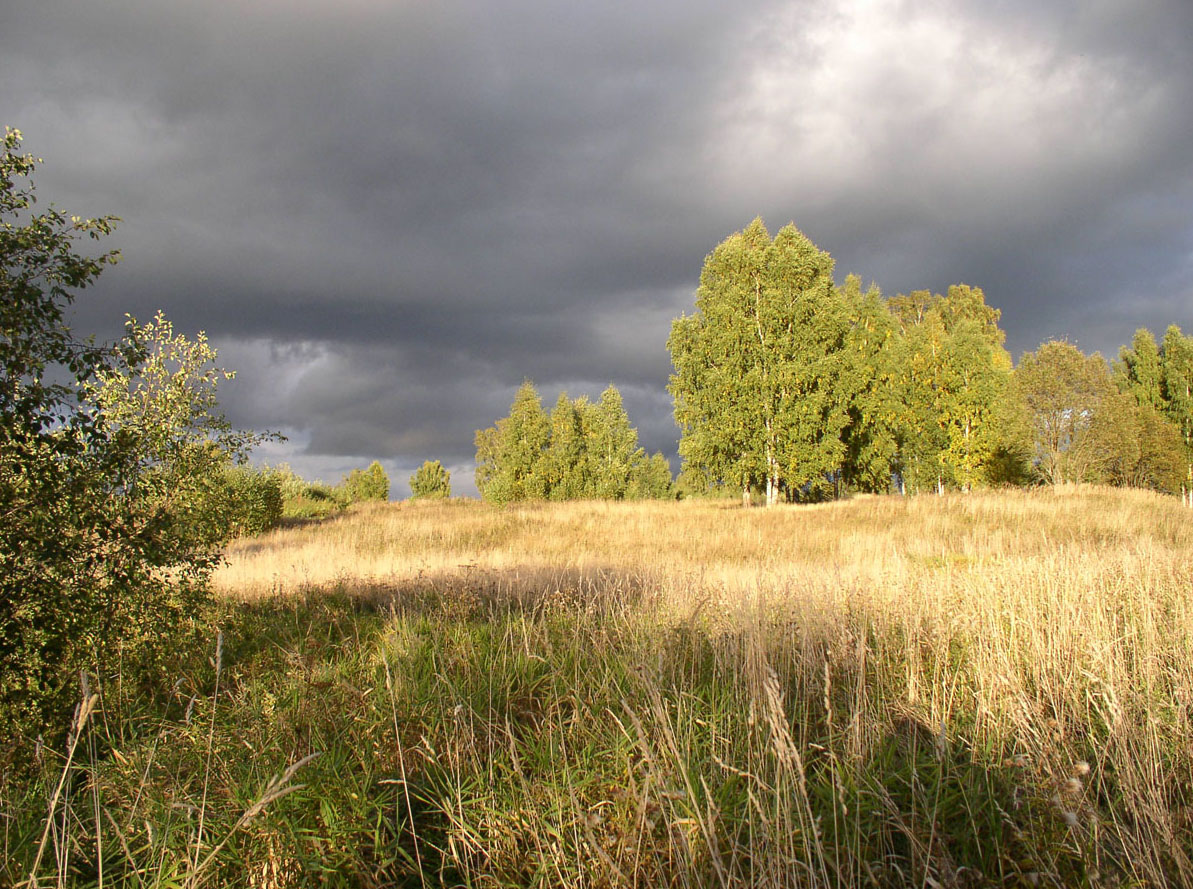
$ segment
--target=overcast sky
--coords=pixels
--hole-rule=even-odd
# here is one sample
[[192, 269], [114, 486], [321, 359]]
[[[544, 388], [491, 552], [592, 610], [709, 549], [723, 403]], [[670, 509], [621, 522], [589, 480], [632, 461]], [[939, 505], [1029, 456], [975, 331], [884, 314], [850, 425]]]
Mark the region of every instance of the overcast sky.
[[669, 321], [691, 308], [703, 258], [717, 243], [761, 214], [773, 232], [790, 220], [835, 257], [838, 279], [853, 271], [890, 294], [963, 282], [980, 286], [1001, 315], [1014, 357], [1054, 336], [1112, 356], [1137, 327], [1193, 329], [1193, 4], [1185, 0], [826, 0], [822, 2], [456, 2], [186, 0], [6, 0], [0, 32], [0, 121], [23, 130], [26, 150], [46, 159], [35, 179], [41, 200], [80, 215], [116, 214], [124, 219], [112, 241], [125, 258], [77, 301], [76, 329], [114, 337], [126, 311], [145, 321], [160, 307], [183, 331], [206, 330], [238, 380], [225, 391], [224, 410], [238, 426], [283, 431], [290, 440], [260, 456], [327, 480], [381, 458], [402, 497], [411, 471], [426, 458], [449, 465], [457, 493], [472, 493], [473, 432], [503, 415], [524, 376], [535, 380], [548, 408], [560, 390], [594, 396], [611, 381], [619, 387], [645, 447], [673, 454], [677, 435], [667, 394]]

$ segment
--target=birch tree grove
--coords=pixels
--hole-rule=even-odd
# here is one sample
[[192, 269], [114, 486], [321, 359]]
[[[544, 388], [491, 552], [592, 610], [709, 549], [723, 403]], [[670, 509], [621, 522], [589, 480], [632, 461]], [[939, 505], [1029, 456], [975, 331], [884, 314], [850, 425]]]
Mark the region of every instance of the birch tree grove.
[[833, 285], [833, 260], [790, 224], [771, 238], [759, 219], [718, 245], [705, 260], [693, 314], [674, 320], [668, 345], [674, 366], [669, 388], [674, 400], [685, 476], [740, 490], [746, 504], [755, 485], [764, 489], [768, 506], [780, 500], [814, 500], [839, 495], [843, 489], [882, 492], [897, 483], [919, 489], [969, 488], [1028, 475], [1028, 448], [1013, 436], [1019, 411], [1010, 392], [1011, 364], [997, 310], [987, 305], [981, 289], [957, 284], [943, 296], [923, 291], [885, 301], [875, 286], [863, 293], [860, 280], [851, 275], [840, 288]]
[[695, 495], [738, 492], [748, 506], [755, 491], [763, 490], [766, 502], [825, 499], [846, 492], [967, 490], [989, 485], [1098, 482], [1182, 493], [1184, 502], [1193, 507], [1193, 339], [1171, 325], [1159, 345], [1149, 331], [1140, 329], [1120, 354], [1113, 379], [1105, 360], [1061, 341], [1044, 343], [1014, 370], [997, 309], [989, 305], [980, 287], [951, 285], [943, 296], [924, 289], [886, 300], [875, 286], [864, 292], [856, 275], [835, 287], [832, 258], [789, 223], [772, 238], [759, 218], [750, 225], [725, 239], [705, 259], [692, 313], [674, 320], [667, 344], [674, 368], [669, 387], [680, 432], [681, 490]]

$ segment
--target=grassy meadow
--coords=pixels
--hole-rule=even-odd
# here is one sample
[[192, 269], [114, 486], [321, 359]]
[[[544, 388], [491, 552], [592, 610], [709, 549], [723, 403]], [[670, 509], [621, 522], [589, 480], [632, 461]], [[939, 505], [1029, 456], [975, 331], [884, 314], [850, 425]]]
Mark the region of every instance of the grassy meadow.
[[1193, 514], [1174, 499], [1137, 491], [1071, 488], [908, 498], [866, 496], [832, 504], [758, 509], [713, 502], [532, 504], [498, 508], [467, 501], [385, 504], [235, 542], [215, 579], [218, 605], [205, 619], [179, 631], [175, 684], [167, 697], [120, 685], [85, 691], [69, 749], [39, 751], [39, 780], [0, 782], [0, 884], [55, 885], [746, 887], [1193, 886]]

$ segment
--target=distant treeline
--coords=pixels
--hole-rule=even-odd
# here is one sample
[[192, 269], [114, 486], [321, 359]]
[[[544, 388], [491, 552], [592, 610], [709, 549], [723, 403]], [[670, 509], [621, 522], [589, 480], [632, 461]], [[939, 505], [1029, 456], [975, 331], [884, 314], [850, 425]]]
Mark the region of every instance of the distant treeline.
[[638, 443], [637, 430], [631, 426], [619, 391], [611, 384], [594, 404], [584, 397], [572, 400], [563, 392], [548, 416], [533, 383], [525, 381], [517, 392], [508, 414], [493, 426], [476, 432], [476, 485], [486, 501], [501, 503], [524, 500], [623, 499], [655, 499], [669, 497], [672, 477], [668, 460], [660, 453], [648, 457]]
[[594, 404], [561, 396], [548, 417], [531, 383], [522, 386], [507, 417], [477, 435], [477, 487], [486, 500], [712, 496], [765, 496], [765, 502], [825, 500], [853, 492], [969, 490], [979, 486], [1095, 482], [1178, 493], [1193, 506], [1193, 338], [1171, 325], [1160, 342], [1142, 328], [1113, 364], [1063, 341], [1047, 341], [1013, 367], [997, 309], [987, 305], [981, 288], [960, 284], [941, 295], [921, 290], [888, 298], [853, 275], [836, 286], [833, 259], [790, 224], [771, 237], [760, 219], [718, 245], [705, 260], [693, 314], [675, 320], [668, 343], [675, 371], [670, 380], [683, 469], [674, 486], [663, 455], [645, 458], [613, 386]]

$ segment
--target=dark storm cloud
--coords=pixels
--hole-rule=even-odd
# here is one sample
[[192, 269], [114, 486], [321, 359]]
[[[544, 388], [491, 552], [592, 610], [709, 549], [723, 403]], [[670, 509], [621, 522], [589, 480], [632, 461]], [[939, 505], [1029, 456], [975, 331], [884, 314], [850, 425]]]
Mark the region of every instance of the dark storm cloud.
[[774, 229], [791, 219], [837, 258], [838, 276], [854, 271], [891, 293], [964, 281], [984, 287], [1018, 353], [1053, 335], [1111, 353], [1139, 325], [1193, 324], [1193, 163], [1187, 150], [1193, 130], [1193, 8], [1183, 2], [907, 2], [903, 0], [642, 4], [263, 2], [74, 4], [43, 0], [8, 8], [0, 35], [0, 79], [6, 84], [6, 120], [26, 131], [26, 148], [48, 159], [37, 180], [43, 196], [76, 213], [118, 213], [125, 260], [77, 304], [76, 325], [112, 336], [126, 311], [144, 319], [162, 307], [181, 330], [206, 329], [240, 377], [226, 392], [226, 410], [239, 424], [287, 430], [291, 445], [270, 451], [333, 477], [358, 461], [384, 456], [396, 472], [433, 457], [466, 469], [474, 431], [502, 415], [523, 377], [535, 379], [549, 407], [560, 389], [592, 396], [616, 382], [648, 448], [673, 449], [665, 344], [671, 318], [690, 308], [702, 258], [719, 240], [761, 214]]

